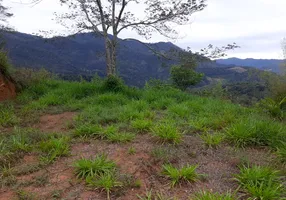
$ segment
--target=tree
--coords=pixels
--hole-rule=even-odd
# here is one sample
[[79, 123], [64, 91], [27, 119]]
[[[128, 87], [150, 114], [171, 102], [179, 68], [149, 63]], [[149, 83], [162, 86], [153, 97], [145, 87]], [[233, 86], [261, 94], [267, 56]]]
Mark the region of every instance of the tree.
[[2, 4], [3, 0], [0, 0], [0, 30], [1, 32], [9, 29], [7, 25], [7, 18], [9, 18], [13, 16], [13, 14], [7, 11], [10, 10]]
[[194, 85], [201, 81], [203, 76], [203, 74], [195, 72], [193, 69], [184, 67], [182, 66], [173, 66], [171, 69], [170, 73], [172, 82], [173, 82], [173, 85], [182, 90], [186, 90], [189, 86]]
[[[206, 6], [206, 0], [181, 0], [177, 1], [171, 0], [102, 0], [60, 0], [63, 5], [67, 5], [70, 11], [68, 13], [57, 15], [57, 20], [62, 24], [68, 26], [67, 20], [71, 20], [73, 23], [72, 28], [73, 32], [92, 31], [95, 35], [104, 37], [105, 47], [105, 51], [107, 70], [107, 75], [116, 75], [116, 58], [118, 43], [118, 36], [124, 29], [131, 29], [135, 31], [140, 35], [148, 39], [156, 32], [168, 38], [175, 38], [179, 35], [175, 29], [175, 25], [182, 25], [186, 24], [190, 21], [190, 17], [196, 12], [202, 11]], [[132, 6], [139, 5], [144, 11], [144, 15], [140, 16], [137, 10], [132, 10]], [[112, 38], [107, 34], [112, 33]]]

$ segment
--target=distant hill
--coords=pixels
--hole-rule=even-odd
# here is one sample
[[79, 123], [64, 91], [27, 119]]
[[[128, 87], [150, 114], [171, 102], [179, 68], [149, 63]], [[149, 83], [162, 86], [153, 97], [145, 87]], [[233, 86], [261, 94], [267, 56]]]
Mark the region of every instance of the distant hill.
[[254, 67], [261, 70], [271, 71], [276, 73], [280, 73], [280, 67], [283, 62], [283, 60], [273, 59], [254, 59], [250, 58], [246, 59], [233, 58], [230, 58], [226, 59], [219, 59], [218, 58], [217, 63], [226, 65], [245, 66], [250, 67]]
[[[92, 76], [96, 73], [101, 76], [105, 76], [105, 59], [103, 55], [104, 49], [104, 43], [102, 38], [96, 37], [91, 33], [82, 33], [72, 37], [60, 37], [48, 39], [43, 39], [36, 36], [17, 32], [15, 33], [6, 33], [4, 37], [9, 56], [16, 67], [40, 68], [44, 68], [52, 72], [59, 74], [64, 77], [83, 76]], [[119, 41], [118, 65], [120, 77], [121, 75], [127, 84], [137, 86], [143, 86], [147, 80], [152, 78], [161, 79], [167, 79], [169, 75], [169, 67], [162, 67], [162, 60], [157, 57], [154, 53], [143, 44], [137, 41], [131, 40], [120, 40]], [[219, 64], [225, 61], [209, 62], [200, 63], [196, 70], [205, 74], [205, 79], [197, 86], [202, 86], [214, 83], [220, 80], [228, 83], [245, 82], [251, 79], [248, 74], [250, 68], [244, 67], [239, 68], [229, 65]], [[160, 42], [149, 45], [161, 52], [168, 51], [172, 48], [180, 48], [169, 42]]]

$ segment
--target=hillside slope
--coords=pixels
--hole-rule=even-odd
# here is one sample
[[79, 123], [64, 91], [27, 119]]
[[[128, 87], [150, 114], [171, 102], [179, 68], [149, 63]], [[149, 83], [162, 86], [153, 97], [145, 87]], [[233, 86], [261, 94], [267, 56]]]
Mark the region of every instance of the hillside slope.
[[[102, 38], [96, 38], [90, 33], [85, 33], [79, 34], [74, 37], [66, 37], [47, 39], [43, 39], [36, 36], [20, 33], [7, 33], [5, 36], [6, 46], [13, 64], [17, 67], [42, 68], [43, 67], [55, 73], [60, 74], [66, 77], [78, 75], [93, 76], [96, 72], [102, 77], [105, 73], [104, 44]], [[129, 40], [120, 40], [119, 54], [118, 57], [119, 73], [129, 85], [142, 86], [151, 78], [162, 79], [167, 79], [169, 74], [169, 68], [161, 66], [163, 61], [156, 56], [143, 44], [137, 41]], [[232, 66], [223, 65], [215, 62], [207, 62], [199, 64], [198, 71], [206, 75], [200, 86], [212, 83], [212, 79], [218, 79], [232, 82], [243, 81], [247, 81], [247, 70], [240, 71], [232, 70]], [[148, 44], [160, 51], [168, 51], [172, 48], [180, 48], [169, 42], [159, 42], [161, 43]]]

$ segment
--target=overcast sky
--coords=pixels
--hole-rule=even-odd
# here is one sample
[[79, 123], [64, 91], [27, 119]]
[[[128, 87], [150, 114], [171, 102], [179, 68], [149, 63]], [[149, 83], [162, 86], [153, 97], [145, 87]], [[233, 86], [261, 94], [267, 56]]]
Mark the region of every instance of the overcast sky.
[[[190, 46], [193, 50], [198, 50], [205, 47], [210, 43], [216, 46], [219, 46], [230, 43], [235, 42], [242, 48], [229, 53], [229, 57], [252, 58], [282, 58], [281, 39], [286, 36], [286, 0], [208, 0], [208, 7], [201, 12], [194, 15], [191, 24], [181, 27], [176, 28], [180, 33], [180, 39], [174, 40], [169, 40], [156, 34], [148, 42], [168, 41], [172, 42], [183, 48]], [[9, 22], [17, 31], [27, 33], [34, 33], [40, 30], [57, 30], [58, 32], [67, 31], [52, 20], [54, 17], [53, 12], [62, 12], [64, 8], [59, 5], [58, 0], [44, 0], [39, 4], [34, 6], [19, 4], [19, 0], [4, 0], [5, 5], [9, 5], [14, 16]], [[146, 41], [130, 31], [124, 31], [120, 36], [121, 38], [132, 37]]]

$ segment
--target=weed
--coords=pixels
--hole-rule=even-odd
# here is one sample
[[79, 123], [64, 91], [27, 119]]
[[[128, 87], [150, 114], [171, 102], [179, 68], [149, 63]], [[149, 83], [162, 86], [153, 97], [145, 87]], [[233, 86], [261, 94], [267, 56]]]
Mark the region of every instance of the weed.
[[193, 198], [190, 198], [190, 200], [236, 200], [236, 199], [233, 194], [229, 193], [223, 194], [215, 193], [207, 191], [201, 191], [196, 194], [195, 194]]
[[77, 178], [84, 179], [82, 178], [92, 177], [99, 174], [112, 172], [115, 168], [116, 164], [112, 161], [107, 159], [106, 155], [99, 155], [94, 159], [93, 160], [83, 159], [79, 160], [74, 163], [75, 171]]
[[74, 136], [77, 137], [86, 137], [84, 138], [91, 137], [98, 137], [101, 131], [102, 131], [102, 127], [98, 125], [88, 124], [85, 124], [81, 125], [77, 127], [76, 128], [74, 132]]
[[164, 143], [169, 143], [178, 144], [181, 142], [182, 136], [183, 134], [178, 131], [176, 126], [174, 124], [170, 123], [162, 123], [155, 125], [153, 129], [152, 130], [153, 135], [157, 137]]
[[136, 151], [135, 147], [130, 147], [128, 150], [128, 154], [130, 155], [134, 155], [136, 152]]
[[285, 166], [286, 164], [286, 143], [282, 143], [284, 144], [280, 146], [282, 147], [278, 147], [277, 150], [276, 154], [280, 162], [284, 164]]
[[141, 133], [150, 131], [152, 127], [153, 124], [151, 120], [145, 119], [137, 119], [131, 122], [131, 126], [136, 130]]
[[154, 156], [155, 161], [160, 161], [164, 163], [168, 163], [173, 161], [177, 159], [178, 157], [177, 158], [177, 153], [176, 149], [174, 149], [171, 147], [166, 147], [168, 148], [163, 147], [160, 147], [152, 149], [151, 154], [153, 158]]
[[198, 166], [194, 165], [185, 166], [179, 169], [175, 167], [174, 167], [170, 164], [166, 164], [164, 165], [163, 166], [163, 174], [170, 178], [171, 180], [171, 185], [172, 187], [179, 183], [180, 181], [195, 182], [198, 180], [201, 175], [196, 173], [196, 170]]
[[285, 142], [286, 137], [285, 127], [280, 124], [281, 123], [262, 120], [253, 119], [247, 118], [248, 119], [243, 119], [229, 127], [226, 132], [227, 132], [227, 139], [238, 146], [244, 147], [249, 145], [268, 146], [275, 147], [280, 146], [281, 142]]
[[191, 114], [190, 109], [188, 106], [189, 105], [183, 104], [176, 104], [171, 106], [170, 106], [168, 110], [171, 114], [177, 116], [181, 118], [188, 118], [190, 115]]
[[16, 177], [14, 175], [14, 170], [10, 165], [9, 163], [9, 165], [1, 167], [0, 170], [0, 184], [3, 186], [1, 187], [5, 186], [9, 186], [14, 185], [17, 181]]
[[43, 174], [39, 176], [36, 176], [34, 182], [35, 186], [41, 187], [45, 186], [48, 182], [48, 175], [47, 174]]
[[30, 192], [27, 192], [23, 190], [18, 190], [17, 193], [18, 199], [21, 200], [32, 200], [36, 199], [34, 194]]
[[283, 187], [282, 183], [280, 183], [279, 175], [279, 171], [273, 170], [267, 167], [256, 166], [250, 167], [248, 167], [244, 166], [240, 168], [240, 174], [236, 175], [236, 176], [235, 180], [239, 183], [240, 187], [249, 193], [251, 197], [255, 198], [256, 199], [267, 199], [271, 200], [280, 199], [282, 192], [282, 187]]
[[203, 140], [205, 145], [209, 148], [215, 148], [219, 145], [221, 144], [221, 143], [224, 139], [224, 135], [219, 133], [212, 134], [208, 133], [206, 133], [200, 136], [202, 140]]
[[176, 200], [178, 199], [174, 197], [172, 198], [164, 196], [162, 193], [156, 192], [154, 195], [151, 189], [150, 191], [146, 191], [146, 194], [143, 196], [138, 195], [136, 196], [140, 199], [138, 200]]
[[12, 105], [0, 104], [0, 127], [3, 126], [11, 126], [16, 125], [19, 121], [20, 120], [16, 117], [14, 107]]
[[41, 150], [44, 154], [41, 158], [41, 160], [45, 163], [49, 163], [53, 162], [56, 158], [69, 155], [70, 146], [69, 143], [69, 138], [67, 137], [62, 137], [58, 138], [54, 137], [51, 137], [48, 141], [44, 141], [39, 144], [40, 151]]
[[121, 187], [122, 185], [122, 183], [118, 181], [117, 181], [116, 177], [114, 173], [102, 173], [96, 176], [88, 176], [86, 179], [86, 183], [87, 181], [88, 186], [93, 187], [97, 189], [102, 189], [106, 191], [107, 195], [107, 199], [110, 200], [110, 194], [111, 190], [112, 190], [117, 187]]

